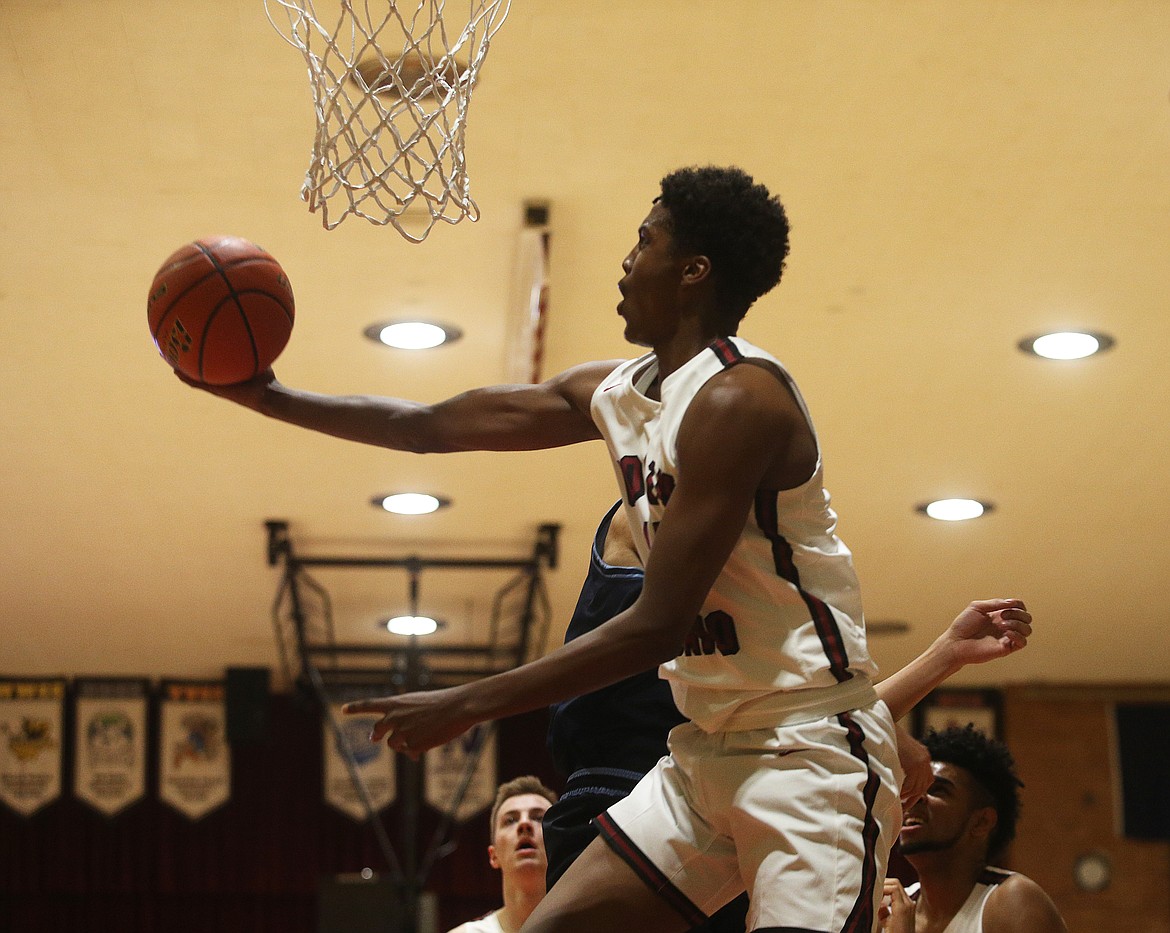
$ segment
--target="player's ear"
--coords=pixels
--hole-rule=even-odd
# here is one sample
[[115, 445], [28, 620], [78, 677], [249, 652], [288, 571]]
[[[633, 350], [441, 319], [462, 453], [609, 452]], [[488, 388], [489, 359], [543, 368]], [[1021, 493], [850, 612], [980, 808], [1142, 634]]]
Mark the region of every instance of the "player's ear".
[[972, 813], [969, 822], [969, 829], [978, 839], [989, 839], [998, 822], [998, 816], [994, 807], [987, 806], [979, 808]]
[[489, 845], [488, 850], [489, 864], [494, 869], [500, 869], [500, 864], [496, 855], [494, 845]]
[[707, 256], [700, 254], [689, 257], [685, 262], [682, 271], [682, 280], [684, 284], [697, 284], [704, 281], [709, 277], [711, 270], [711, 262]]

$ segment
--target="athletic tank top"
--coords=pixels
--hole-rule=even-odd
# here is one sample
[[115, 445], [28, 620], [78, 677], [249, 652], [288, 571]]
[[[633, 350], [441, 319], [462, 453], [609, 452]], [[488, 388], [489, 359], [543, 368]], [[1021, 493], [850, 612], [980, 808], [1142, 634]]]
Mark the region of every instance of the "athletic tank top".
[[[968, 897], [958, 912], [942, 933], [982, 933], [982, 917], [986, 902], [997, 886], [1014, 873], [988, 866], [980, 876]], [[908, 896], [917, 901], [920, 885], [915, 883], [906, 888]]]
[[[852, 690], [859, 702], [844, 704], [843, 709], [873, 701], [869, 677], [877, 672], [867, 650], [858, 583], [849, 550], [835, 533], [837, 519], [823, 485], [819, 445], [813, 476], [792, 490], [759, 490], [742, 535], [709, 594], [681, 656], [661, 666], [681, 712], [706, 731], [761, 728], [778, 724], [777, 710], [823, 703], [823, 693], [835, 694], [834, 703]], [[790, 388], [811, 426], [807, 409], [792, 379], [777, 359], [739, 337], [719, 338], [660, 383], [661, 402], [646, 395], [658, 371], [653, 353], [620, 365], [600, 384], [592, 399], [592, 416], [607, 442], [640, 556], [646, 561], [678, 476], [677, 434], [691, 401], [712, 376], [747, 359], [765, 361]]]

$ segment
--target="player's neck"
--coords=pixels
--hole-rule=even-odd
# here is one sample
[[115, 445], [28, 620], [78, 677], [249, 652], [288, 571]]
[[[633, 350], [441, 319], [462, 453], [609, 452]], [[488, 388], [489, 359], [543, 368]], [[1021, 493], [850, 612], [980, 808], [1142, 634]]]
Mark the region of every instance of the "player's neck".
[[920, 881], [917, 914], [928, 922], [915, 924], [918, 931], [942, 930], [959, 911], [968, 898], [985, 866], [985, 862], [957, 857], [958, 853], [952, 852], [932, 853], [911, 860]]
[[659, 383], [701, 352], [721, 335], [709, 326], [705, 326], [697, 315], [683, 318], [671, 336], [653, 347], [658, 363], [658, 377]]
[[513, 933], [519, 929], [543, 898], [546, 892], [543, 871], [531, 877], [510, 878], [503, 888], [504, 906], [499, 913], [499, 918], [505, 933]]

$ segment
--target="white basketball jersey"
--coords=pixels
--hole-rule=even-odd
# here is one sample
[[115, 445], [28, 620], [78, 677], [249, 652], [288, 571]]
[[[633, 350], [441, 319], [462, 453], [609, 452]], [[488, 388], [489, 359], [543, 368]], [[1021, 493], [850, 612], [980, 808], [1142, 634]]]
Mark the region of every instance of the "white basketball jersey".
[[[986, 867], [963, 905], [942, 933], [982, 933], [982, 918], [986, 902], [997, 886], [1013, 874], [1002, 869]], [[906, 888], [908, 896], [916, 900], [920, 886], [916, 883]]]
[[[849, 550], [835, 534], [836, 518], [823, 485], [819, 446], [816, 468], [807, 482], [790, 490], [760, 490], [741, 537], [706, 600], [683, 654], [662, 666], [681, 711], [704, 730], [761, 728], [776, 724], [775, 709], [789, 709], [801, 698], [789, 696], [777, 707], [778, 694], [841, 685], [851, 681], [869, 690], [869, 676], [877, 672], [866, 646], [859, 587]], [[740, 338], [720, 338], [662, 381], [660, 402], [647, 397], [647, 389], [657, 375], [657, 361], [653, 353], [622, 364], [601, 383], [592, 399], [592, 417], [607, 441], [641, 558], [646, 561], [678, 476], [677, 433], [691, 401], [713, 375], [748, 358], [766, 361], [792, 390], [808, 420], [808, 412], [793, 381], [775, 358]]]

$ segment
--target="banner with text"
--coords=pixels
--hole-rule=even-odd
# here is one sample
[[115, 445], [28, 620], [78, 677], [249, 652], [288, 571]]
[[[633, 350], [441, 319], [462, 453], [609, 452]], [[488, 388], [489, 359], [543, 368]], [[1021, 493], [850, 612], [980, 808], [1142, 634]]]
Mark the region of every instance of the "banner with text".
[[75, 752], [74, 792], [77, 797], [111, 818], [144, 796], [146, 780], [148, 682], [143, 679], [120, 679], [79, 678], [75, 682], [74, 746]]
[[[493, 722], [476, 726], [453, 741], [426, 752], [424, 765], [426, 802], [432, 807], [445, 813], [454, 810], [456, 820], [464, 821], [477, 813], [490, 807], [494, 800], [497, 787], [497, 750], [496, 731]], [[462, 790], [462, 796], [456, 809], [455, 804]]]
[[2, 678], [0, 682], [0, 800], [23, 816], [29, 816], [59, 797], [62, 789], [62, 754], [66, 684], [65, 679]]
[[226, 739], [225, 687], [222, 682], [165, 681], [161, 684], [159, 757], [159, 793], [161, 799], [191, 819], [198, 819], [225, 803], [230, 797], [230, 749]]
[[[377, 813], [394, 802], [397, 790], [394, 753], [382, 742], [370, 742], [369, 735], [378, 715], [346, 715], [341, 712], [343, 702], [332, 702], [323, 720], [324, 794], [327, 803], [355, 820], [364, 820], [367, 816], [367, 802], [371, 811]], [[361, 786], [355, 785], [351, 767]]]

